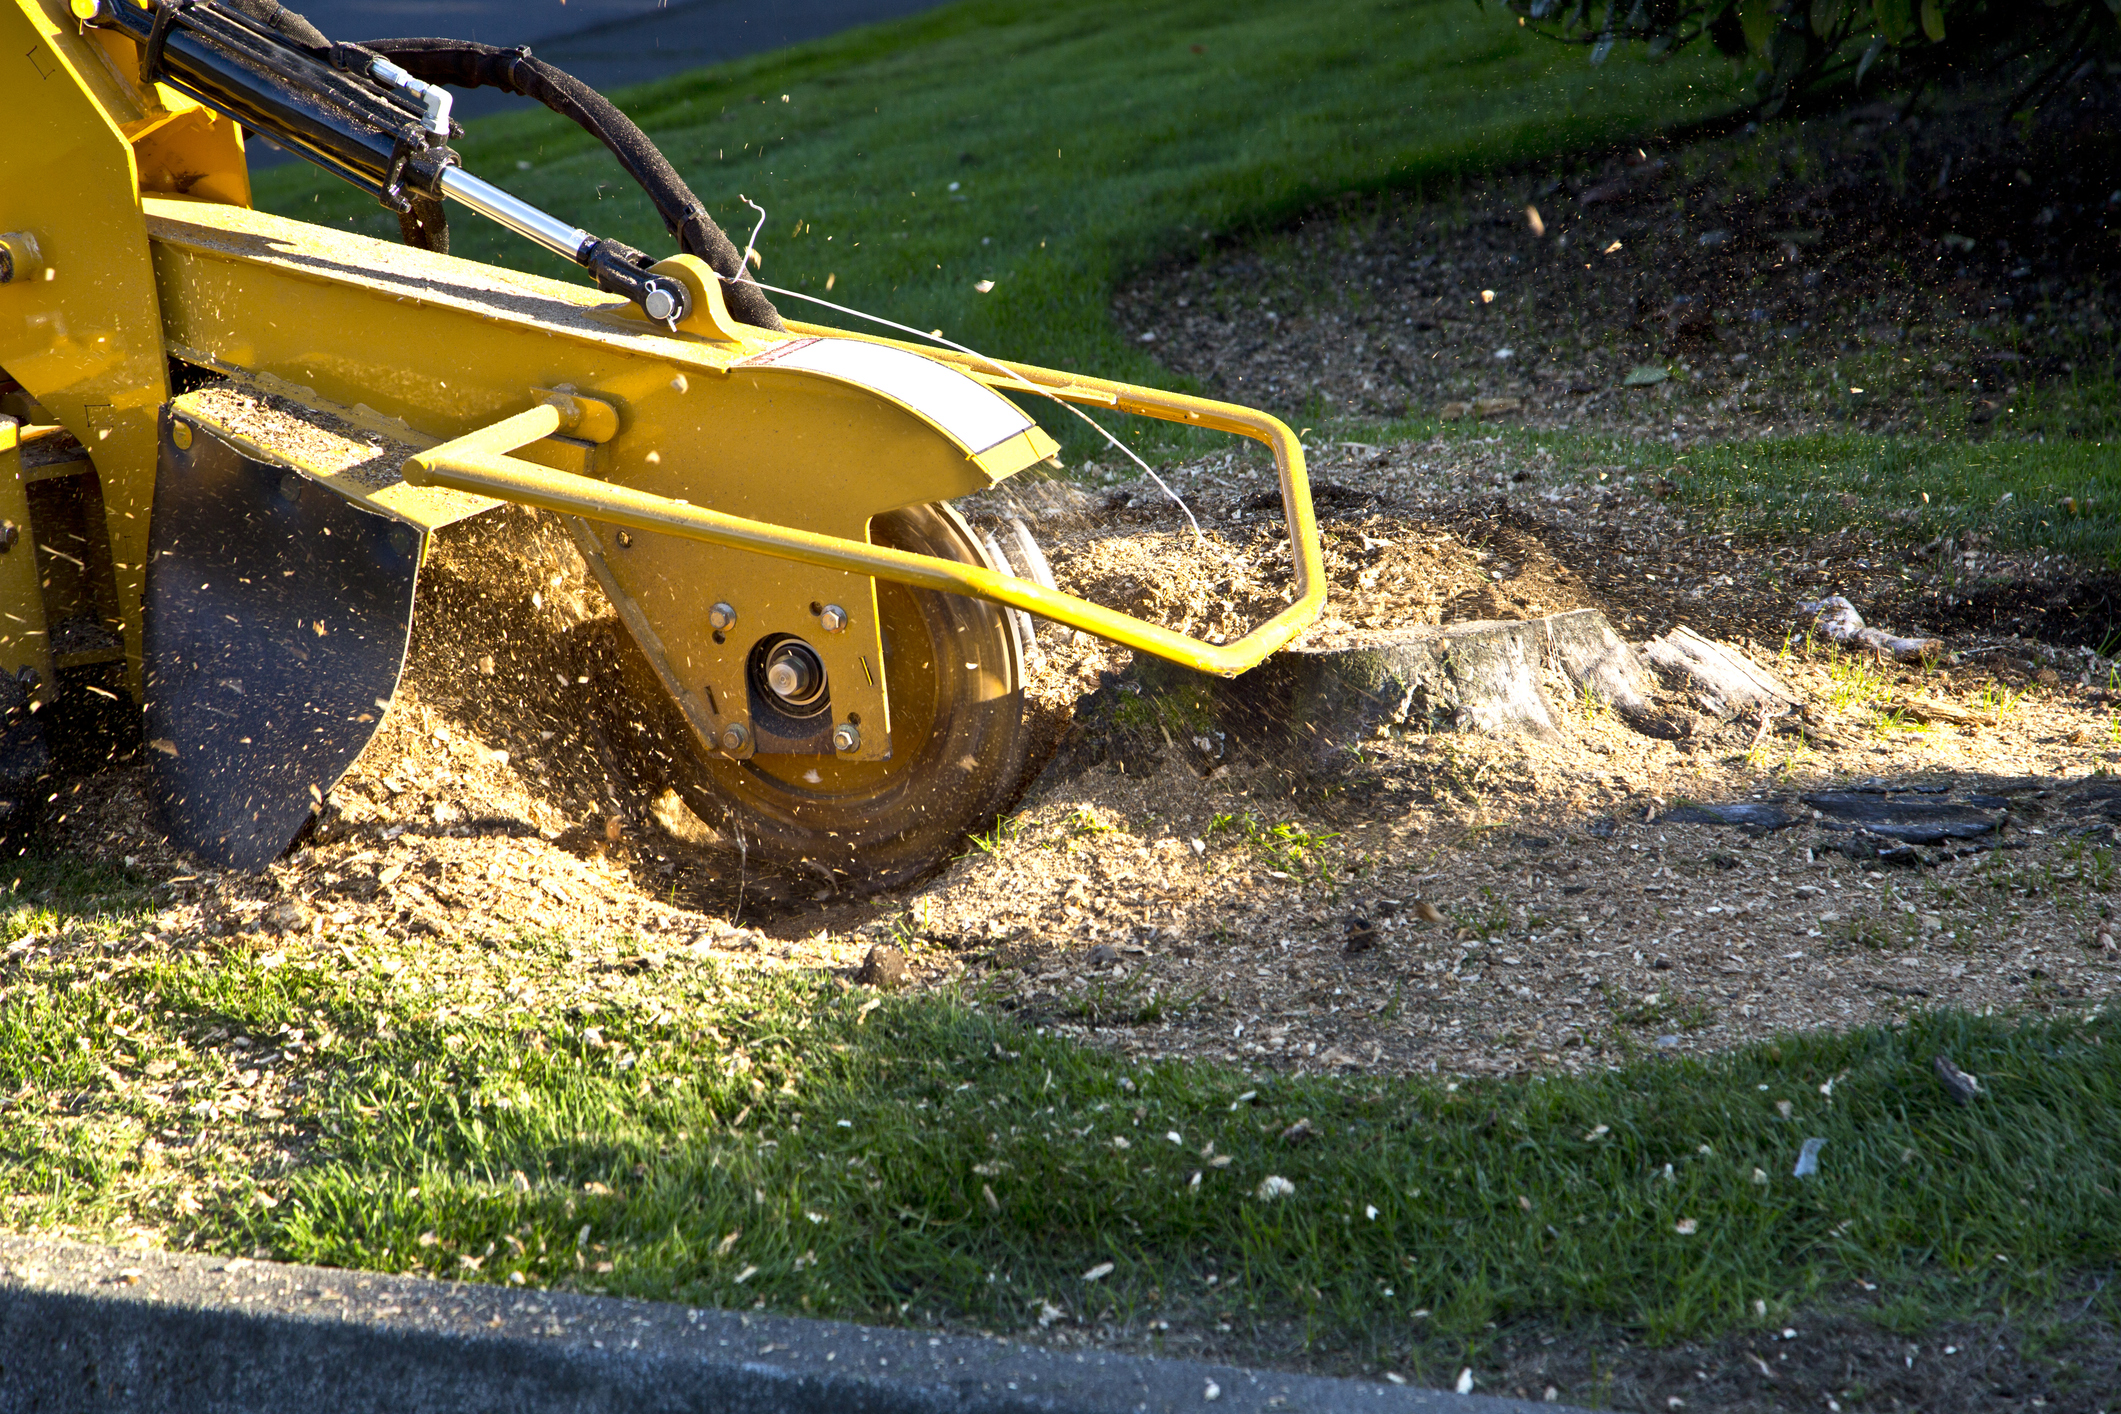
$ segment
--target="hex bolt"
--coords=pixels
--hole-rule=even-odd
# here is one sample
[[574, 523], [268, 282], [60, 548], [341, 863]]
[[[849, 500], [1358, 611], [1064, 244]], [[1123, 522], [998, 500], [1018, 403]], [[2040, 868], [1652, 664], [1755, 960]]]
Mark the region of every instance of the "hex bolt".
[[800, 640], [785, 639], [773, 647], [766, 660], [764, 677], [769, 690], [789, 706], [806, 707], [816, 703], [824, 696], [826, 685], [826, 670], [814, 651]]
[[819, 614], [820, 626], [827, 632], [839, 632], [845, 629], [849, 621], [847, 610], [836, 604], [827, 604]]
[[719, 738], [722, 749], [732, 755], [743, 753], [749, 743], [750, 735], [747, 726], [740, 722], [733, 722], [723, 727]]
[[844, 723], [835, 727], [831, 737], [835, 751], [844, 754], [852, 753], [860, 749], [861, 739], [858, 728], [851, 724]]
[[708, 614], [709, 626], [716, 631], [725, 631], [733, 627], [737, 619], [736, 610], [728, 602], [717, 602], [710, 607]]

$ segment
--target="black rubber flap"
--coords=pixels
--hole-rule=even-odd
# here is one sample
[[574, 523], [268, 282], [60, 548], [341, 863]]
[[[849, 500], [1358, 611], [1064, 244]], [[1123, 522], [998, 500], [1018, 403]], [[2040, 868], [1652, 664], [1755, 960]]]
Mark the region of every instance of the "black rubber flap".
[[285, 852], [326, 793], [369, 741], [400, 676], [409, 634], [421, 543], [418, 529], [361, 507], [298, 471], [252, 459], [195, 423], [187, 450], [172, 442], [172, 413], [163, 409], [144, 614], [146, 720], [153, 791], [173, 842], [222, 867], [256, 870]]

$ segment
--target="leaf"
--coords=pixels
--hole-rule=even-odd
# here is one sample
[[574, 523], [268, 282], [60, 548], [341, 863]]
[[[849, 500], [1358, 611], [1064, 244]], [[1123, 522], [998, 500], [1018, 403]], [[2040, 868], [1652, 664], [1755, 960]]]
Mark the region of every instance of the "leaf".
[[1887, 41], [1882, 35], [1873, 39], [1866, 49], [1859, 63], [1855, 78], [1855, 84], [1859, 89], [1868, 70], [1887, 46]]
[[1941, 6], [1938, 0], [1923, 0], [1921, 11], [1921, 22], [1923, 31], [1932, 43], [1941, 43], [1945, 37], [1945, 30]]
[[1776, 0], [1741, 0], [1738, 7], [1740, 20], [1748, 49], [1757, 54], [1765, 54], [1770, 40], [1776, 31], [1782, 18]]
[[1888, 42], [1897, 43], [1909, 37], [1913, 31], [1913, 14], [1911, 0], [1872, 0], [1872, 9], [1877, 28]]
[[1643, 364], [1631, 369], [1624, 379], [1624, 386], [1635, 387], [1655, 385], [1667, 381], [1670, 375], [1668, 369], [1660, 365], [1652, 364]]
[[1813, 33], [1821, 39], [1829, 38], [1841, 22], [1849, 0], [1811, 0], [1809, 22]]

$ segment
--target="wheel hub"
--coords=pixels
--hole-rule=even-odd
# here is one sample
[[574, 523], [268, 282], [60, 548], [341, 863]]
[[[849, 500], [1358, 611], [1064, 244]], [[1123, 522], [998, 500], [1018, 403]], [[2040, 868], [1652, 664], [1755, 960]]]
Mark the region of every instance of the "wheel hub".
[[785, 707], [798, 710], [813, 707], [824, 697], [827, 684], [824, 666], [815, 651], [799, 640], [786, 639], [769, 649], [764, 670], [766, 685]]

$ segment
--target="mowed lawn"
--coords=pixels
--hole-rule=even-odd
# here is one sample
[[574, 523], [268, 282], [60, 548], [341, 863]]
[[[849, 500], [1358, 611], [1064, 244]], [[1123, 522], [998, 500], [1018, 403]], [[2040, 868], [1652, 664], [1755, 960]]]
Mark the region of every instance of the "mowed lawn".
[[[1129, 4], [1111, 0], [1048, 8], [979, 1], [617, 94], [741, 246], [757, 218], [740, 195], [766, 208], [761, 279], [830, 297], [996, 354], [1155, 382], [1157, 365], [1113, 332], [1107, 302], [1119, 272], [1212, 238], [1273, 223], [1343, 192], [1452, 179], [1462, 170], [1595, 145], [1728, 110], [1742, 90], [1727, 65], [1695, 56], [1662, 66], [1616, 58], [1599, 68], [1463, 0]], [[541, 112], [481, 120], [459, 146], [468, 169], [569, 220], [657, 253], [674, 248], [648, 204], [605, 150], [569, 123]], [[395, 237], [395, 220], [362, 194], [301, 164], [262, 173], [259, 206]], [[453, 213], [454, 250], [472, 257], [564, 276], [573, 268], [461, 210]]]
[[[370, 1269], [910, 1324], [1021, 1330], [1049, 1322], [1224, 1333], [1248, 1348], [1446, 1381], [1492, 1337], [1490, 1323], [1606, 1321], [1660, 1340], [1768, 1323], [1868, 1282], [1901, 1327], [2050, 1302], [2121, 1245], [2121, 1034], [2108, 1016], [2023, 1022], [1953, 1015], [1751, 1046], [1717, 1059], [1646, 1059], [1608, 1072], [1506, 1080], [1250, 1075], [1223, 1065], [1138, 1063], [1015, 1023], [966, 994], [886, 997], [827, 978], [682, 957], [646, 971], [620, 965], [628, 944], [493, 929], [442, 943], [355, 937], [300, 954], [127, 952], [150, 901], [137, 880], [31, 860], [0, 940], [0, 1208], [8, 1229], [151, 1238], [186, 1247]], [[1957, 1106], [1930, 1070], [1940, 1052], [1983, 1077], [1984, 1098]], [[2103, 890], [2113, 870], [2086, 857], [2074, 878]], [[1796, 1173], [1813, 1139], [1817, 1173]]]

